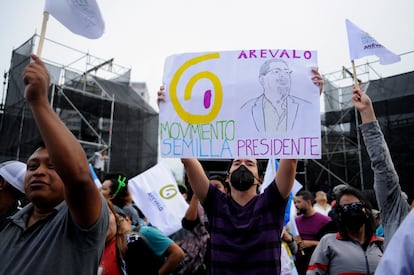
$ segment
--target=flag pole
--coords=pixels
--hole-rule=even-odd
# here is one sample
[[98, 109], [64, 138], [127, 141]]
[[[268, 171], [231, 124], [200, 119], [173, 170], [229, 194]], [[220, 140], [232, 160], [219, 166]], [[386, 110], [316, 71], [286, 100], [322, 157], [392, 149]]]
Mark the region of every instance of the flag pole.
[[42, 52], [43, 45], [44, 43], [46, 30], [47, 22], [49, 17], [49, 13], [46, 11], [44, 11], [43, 16], [42, 27], [37, 50], [37, 56], [40, 57]]
[[356, 73], [356, 69], [354, 60], [351, 61], [352, 65], [353, 73], [354, 86], [355, 88], [359, 88], [359, 84], [358, 79]]
[[[357, 136], [358, 154], [359, 164], [360, 172], [361, 190], [364, 191], [364, 185], [363, 170], [362, 161], [361, 144], [361, 140], [359, 127], [358, 114], [357, 109], [355, 106], [354, 109], [356, 121]], [[358, 79], [356, 75], [356, 70], [354, 60], [352, 60], [352, 65], [354, 77], [354, 87], [355, 89], [359, 89], [359, 84]]]

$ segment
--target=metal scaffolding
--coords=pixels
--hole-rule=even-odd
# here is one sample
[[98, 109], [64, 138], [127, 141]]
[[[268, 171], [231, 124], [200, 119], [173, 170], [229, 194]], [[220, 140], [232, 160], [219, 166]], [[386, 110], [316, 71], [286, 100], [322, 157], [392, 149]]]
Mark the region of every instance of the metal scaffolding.
[[[358, 112], [353, 106], [352, 102], [353, 76], [350, 68], [343, 67], [340, 71], [324, 74], [325, 86], [323, 97], [323, 113], [321, 114], [322, 126], [322, 159], [318, 160], [302, 160], [303, 164], [299, 164], [298, 173], [299, 178], [303, 173], [302, 181], [307, 189], [318, 190], [322, 182], [327, 182], [331, 188], [338, 184], [349, 184], [362, 190], [368, 189], [372, 189], [372, 181], [369, 177], [368, 183], [366, 173], [371, 174], [370, 163], [360, 136], [359, 127], [360, 122]], [[370, 86], [372, 82], [380, 83], [388, 77], [383, 77], [379, 74], [378, 61], [376, 61], [356, 66], [357, 76], [360, 82], [361, 87], [366, 91], [378, 89], [377, 84], [375, 88]], [[413, 59], [414, 52], [409, 52], [401, 55], [402, 58]], [[394, 93], [389, 93], [388, 96], [392, 97]], [[382, 100], [388, 101], [384, 97]]]
[[[158, 143], [157, 137], [158, 121], [158, 114], [129, 86], [131, 70], [113, 63], [113, 59], [104, 60], [53, 41], [46, 39], [44, 46], [44, 55], [42, 59], [48, 70], [51, 80], [49, 99], [54, 110], [82, 145], [88, 158], [91, 163], [96, 152], [108, 148], [108, 160], [105, 167], [106, 171], [112, 170], [121, 171], [131, 177], [156, 164]], [[36, 34], [13, 52], [10, 69], [7, 75], [7, 93], [1, 114], [0, 133], [0, 159], [8, 160], [13, 159], [26, 161], [34, 146], [40, 139], [40, 135], [35, 124], [31, 113], [24, 99], [24, 86], [21, 76], [24, 68], [30, 61], [30, 55], [38, 38]], [[51, 60], [53, 53], [65, 58], [72, 57], [72, 61], [66, 64], [58, 58]]]

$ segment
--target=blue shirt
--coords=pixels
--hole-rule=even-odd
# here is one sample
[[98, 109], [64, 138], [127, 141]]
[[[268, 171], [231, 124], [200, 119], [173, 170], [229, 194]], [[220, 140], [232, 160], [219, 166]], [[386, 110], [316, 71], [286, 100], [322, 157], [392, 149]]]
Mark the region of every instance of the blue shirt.
[[173, 240], [168, 237], [164, 234], [158, 229], [152, 226], [141, 226], [139, 230], [139, 234], [144, 237], [144, 238], [147, 242], [148, 245], [153, 251], [157, 256], [162, 256], [168, 248], [173, 242]]

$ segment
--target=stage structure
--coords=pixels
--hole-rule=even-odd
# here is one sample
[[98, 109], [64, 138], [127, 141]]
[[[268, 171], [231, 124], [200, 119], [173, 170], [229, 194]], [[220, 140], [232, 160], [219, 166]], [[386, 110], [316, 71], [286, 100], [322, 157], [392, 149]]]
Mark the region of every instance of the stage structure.
[[[309, 160], [305, 162], [306, 186], [311, 190], [315, 191], [321, 188], [321, 184], [325, 182], [331, 188], [342, 183], [349, 184], [362, 190], [373, 190], [373, 175], [369, 158], [359, 131], [359, 126], [361, 122], [359, 114], [352, 104], [352, 94], [353, 86], [351, 68], [344, 68], [342, 70], [324, 75], [325, 80], [324, 103], [324, 112], [322, 116], [322, 142], [323, 154], [321, 160]], [[394, 164], [399, 176], [402, 189], [408, 194], [410, 199], [414, 198], [414, 193], [411, 172], [414, 168], [414, 142], [411, 138], [414, 131], [414, 71], [383, 77], [378, 74], [384, 66], [378, 68], [378, 61], [357, 66], [357, 74], [361, 82], [361, 86], [371, 98], [382, 130], [389, 147]], [[401, 55], [403, 63], [414, 59], [414, 51]]]
[[[117, 65], [112, 59], [104, 60], [68, 47], [47, 39], [44, 45], [42, 60], [45, 62], [51, 76], [50, 101], [55, 111], [81, 143], [90, 161], [93, 162], [94, 152], [107, 148], [109, 159], [106, 164], [105, 171], [123, 171], [129, 178], [139, 174], [157, 163], [158, 149], [158, 115], [130, 86], [130, 69]], [[29, 107], [24, 100], [24, 86], [21, 78], [23, 70], [29, 62], [29, 55], [33, 52], [38, 36], [34, 35], [25, 43], [13, 51], [10, 68], [7, 77], [7, 91], [0, 123], [0, 161], [12, 159], [26, 161], [40, 137]], [[72, 62], [64, 65], [48, 58], [54, 54], [58, 56], [73, 57]]]

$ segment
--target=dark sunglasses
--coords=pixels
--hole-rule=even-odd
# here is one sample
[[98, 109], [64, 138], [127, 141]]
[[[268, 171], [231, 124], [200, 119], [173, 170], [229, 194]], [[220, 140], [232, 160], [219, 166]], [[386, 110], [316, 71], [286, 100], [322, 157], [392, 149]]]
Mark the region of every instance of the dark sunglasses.
[[364, 208], [365, 204], [361, 202], [353, 202], [355, 203], [346, 204], [342, 206], [341, 207], [341, 211], [344, 213], [346, 213], [352, 210], [362, 210]]

